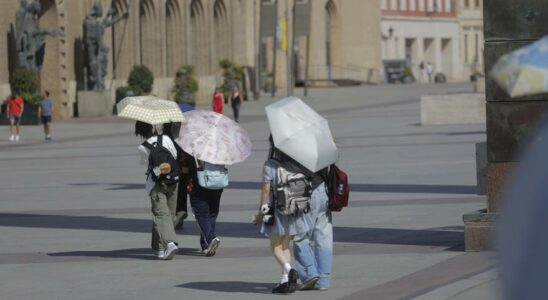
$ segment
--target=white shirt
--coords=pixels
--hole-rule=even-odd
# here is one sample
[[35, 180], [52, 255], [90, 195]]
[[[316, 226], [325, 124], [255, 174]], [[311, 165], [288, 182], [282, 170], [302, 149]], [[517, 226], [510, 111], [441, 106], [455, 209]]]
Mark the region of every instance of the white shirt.
[[[169, 150], [175, 159], [177, 159], [177, 151], [174, 145], [172, 140], [166, 135], [162, 135], [162, 146]], [[144, 165], [144, 164], [148, 165], [148, 159], [150, 152], [150, 150], [141, 144], [137, 147], [141, 156], [141, 164]], [[149, 175], [145, 184], [145, 188], [148, 196], [151, 192], [155, 185], [155, 183]], [[157, 142], [157, 136], [153, 136], [147, 140], [148, 143], [153, 144]]]

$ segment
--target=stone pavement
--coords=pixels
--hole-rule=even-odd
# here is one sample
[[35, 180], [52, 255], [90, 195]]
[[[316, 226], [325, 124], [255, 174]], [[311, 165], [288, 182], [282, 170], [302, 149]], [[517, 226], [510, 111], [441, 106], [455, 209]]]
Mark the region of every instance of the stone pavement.
[[[199, 254], [198, 230], [192, 216], [186, 221], [184, 230], [179, 232], [181, 251], [172, 262], [156, 261], [149, 249], [151, 219], [149, 203], [143, 190], [144, 167], [139, 165], [136, 145], [140, 142], [132, 133], [133, 122], [117, 118], [81, 119], [53, 123], [53, 142], [44, 142], [41, 126], [25, 126], [22, 130], [22, 141], [16, 144], [8, 141], [8, 127], [0, 128], [0, 299], [275, 299], [270, 290], [279, 277], [279, 269], [271, 255], [267, 241], [249, 221], [258, 207], [262, 164], [267, 154], [268, 125], [264, 115], [264, 106], [276, 100], [265, 96], [259, 101], [245, 102], [241, 112], [242, 126], [248, 131], [254, 143], [254, 150], [248, 161], [230, 167], [231, 186], [224, 191], [218, 229], [221, 244], [216, 256], [208, 259]], [[464, 253], [462, 215], [485, 207], [485, 198], [476, 194], [475, 143], [485, 140], [485, 125], [420, 126], [419, 96], [428, 93], [446, 93], [470, 91], [473, 87], [465, 82], [442, 85], [415, 85], [369, 86], [329, 89], [313, 89], [306, 101], [328, 119], [341, 153], [340, 165], [349, 175], [352, 185], [350, 206], [334, 216], [335, 253], [332, 286], [328, 291], [298, 292], [288, 297], [302, 299], [495, 299], [498, 285], [494, 253]]]

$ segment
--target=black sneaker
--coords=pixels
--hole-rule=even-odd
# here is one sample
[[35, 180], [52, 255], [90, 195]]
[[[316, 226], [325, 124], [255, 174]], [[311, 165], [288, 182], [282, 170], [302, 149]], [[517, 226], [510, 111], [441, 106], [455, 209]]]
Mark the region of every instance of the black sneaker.
[[314, 277], [312, 277], [302, 283], [298, 288], [298, 290], [304, 291], [307, 290], [316, 290], [315, 285], [319, 279], [318, 275]]
[[297, 271], [295, 269], [291, 269], [288, 274], [288, 286], [291, 293], [295, 291], [297, 288], [297, 281], [299, 276]]
[[277, 294], [288, 294], [293, 292], [295, 291], [291, 291], [289, 287], [289, 283], [287, 282], [283, 283], [281, 283], [272, 289], [272, 293]]

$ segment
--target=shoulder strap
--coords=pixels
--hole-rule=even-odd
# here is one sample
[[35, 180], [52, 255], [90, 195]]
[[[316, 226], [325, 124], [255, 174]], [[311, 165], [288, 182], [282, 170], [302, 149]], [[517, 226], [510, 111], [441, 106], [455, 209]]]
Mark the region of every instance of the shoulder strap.
[[159, 146], [163, 146], [162, 142], [163, 138], [163, 135], [158, 135], [157, 138], [157, 143]]
[[153, 146], [147, 141], [144, 142], [140, 145], [142, 145], [146, 148], [150, 150], [154, 149], [153, 148]]

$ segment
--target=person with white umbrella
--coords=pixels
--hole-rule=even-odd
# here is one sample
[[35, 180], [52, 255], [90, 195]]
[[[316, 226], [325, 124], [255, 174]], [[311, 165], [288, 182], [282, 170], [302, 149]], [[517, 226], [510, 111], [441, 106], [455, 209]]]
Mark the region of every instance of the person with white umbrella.
[[228, 184], [228, 171], [224, 166], [244, 161], [251, 153], [252, 145], [249, 137], [243, 128], [229, 118], [216, 112], [199, 110], [185, 112], [186, 123], [181, 124], [179, 137], [174, 140], [184, 151], [190, 155], [195, 162], [194, 166], [189, 166], [189, 175], [193, 178], [189, 183], [190, 202], [201, 232], [200, 237], [200, 245], [203, 253], [207, 256], [215, 255], [220, 243], [220, 238], [216, 236], [216, 220], [219, 213], [220, 201], [223, 190]]
[[153, 222], [151, 246], [160, 260], [171, 260], [178, 250], [173, 222], [175, 214], [177, 191], [177, 183], [179, 179], [179, 168], [176, 162], [177, 158], [177, 151], [172, 140], [168, 135], [158, 134], [158, 127], [165, 123], [185, 121], [182, 113], [175, 102], [152, 96], [141, 96], [137, 97], [127, 97], [117, 104], [118, 116], [136, 120], [135, 127], [135, 134], [145, 140], [138, 148], [141, 155], [141, 163], [148, 165], [145, 187], [147, 194], [150, 198], [153, 217]]
[[278, 171], [282, 164], [286, 166], [290, 165], [295, 172], [302, 172], [303, 167], [294, 160], [275, 147], [271, 136], [269, 137], [270, 147], [268, 158], [265, 162], [263, 168], [263, 184], [260, 202], [260, 211], [253, 219], [253, 224], [262, 224], [261, 233], [270, 238], [271, 249], [276, 260], [280, 266], [282, 275], [277, 286], [272, 289], [272, 293], [286, 294], [295, 292], [297, 288], [298, 273], [291, 265], [291, 251], [289, 245], [292, 238], [298, 234], [304, 234], [312, 228], [312, 220], [305, 210], [299, 210], [292, 214], [282, 214], [277, 207], [275, 192], [279, 184]]
[[325, 186], [325, 179], [327, 175], [326, 167], [338, 161], [339, 153], [332, 136], [327, 120], [321, 116], [301, 100], [295, 97], [288, 97], [267, 106], [266, 111], [273, 138], [273, 144], [283, 152], [303, 166], [305, 174], [310, 178], [311, 183], [310, 208], [306, 216], [310, 223], [309, 229], [295, 234], [293, 244], [296, 266], [301, 279], [300, 290], [309, 290], [314, 289], [325, 290], [329, 288], [332, 268], [333, 246], [333, 235], [331, 219], [331, 212], [328, 207], [328, 199]]
[[[137, 120], [135, 126], [135, 134], [146, 140], [138, 148], [141, 155], [141, 163], [148, 165], [147, 176], [145, 187], [146, 191], [151, 200], [153, 219], [153, 224], [151, 244], [152, 249], [156, 251], [158, 259], [167, 260], [172, 259], [178, 250], [175, 231], [173, 221], [175, 213], [177, 194], [177, 181], [172, 181], [168, 184], [159, 180], [155, 180], [152, 173], [155, 172], [151, 156], [152, 152], [157, 148], [162, 147], [167, 154], [172, 156], [174, 162], [177, 158], [177, 151], [171, 139], [165, 134], [156, 135], [152, 125]], [[162, 170], [161, 173], [167, 173]]]

